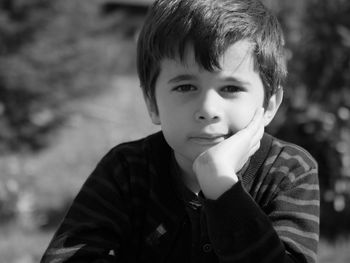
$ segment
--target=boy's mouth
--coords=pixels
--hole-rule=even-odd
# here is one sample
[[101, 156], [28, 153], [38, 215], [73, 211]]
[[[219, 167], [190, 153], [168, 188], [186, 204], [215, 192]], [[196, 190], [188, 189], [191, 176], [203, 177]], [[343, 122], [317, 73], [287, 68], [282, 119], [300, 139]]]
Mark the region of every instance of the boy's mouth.
[[210, 145], [217, 144], [223, 141], [230, 136], [228, 135], [230, 134], [210, 134], [204, 133], [202, 134], [197, 134], [189, 136], [189, 140], [197, 144], [204, 145]]

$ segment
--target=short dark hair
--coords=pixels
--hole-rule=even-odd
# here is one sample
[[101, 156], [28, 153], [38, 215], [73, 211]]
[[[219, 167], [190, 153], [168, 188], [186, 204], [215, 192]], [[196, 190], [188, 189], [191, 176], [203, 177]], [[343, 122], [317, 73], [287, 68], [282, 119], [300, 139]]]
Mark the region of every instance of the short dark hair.
[[156, 105], [155, 96], [155, 86], [160, 70], [160, 63], [163, 58], [179, 58], [183, 61], [185, 48], [189, 44], [193, 44], [196, 62], [207, 70], [212, 71], [220, 66], [218, 61], [220, 56], [224, 53], [228, 46], [242, 39], [247, 39], [254, 44], [255, 64], [263, 83], [265, 91], [265, 105], [270, 97], [276, 92], [287, 73], [284, 52], [284, 39], [280, 24], [275, 16], [258, 0], [156, 0], [150, 9], [138, 39], [137, 54], [137, 68], [141, 87], [145, 95]]

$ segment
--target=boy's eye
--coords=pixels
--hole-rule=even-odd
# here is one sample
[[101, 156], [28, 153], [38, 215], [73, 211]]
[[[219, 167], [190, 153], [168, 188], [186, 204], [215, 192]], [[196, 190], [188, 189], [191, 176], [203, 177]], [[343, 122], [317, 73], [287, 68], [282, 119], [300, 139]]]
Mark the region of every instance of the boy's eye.
[[235, 86], [226, 86], [221, 89], [222, 92], [233, 93], [239, 92], [243, 90], [241, 87]]
[[182, 92], [187, 92], [194, 91], [196, 90], [195, 86], [187, 84], [185, 85], [180, 85], [174, 88], [173, 87], [173, 91]]

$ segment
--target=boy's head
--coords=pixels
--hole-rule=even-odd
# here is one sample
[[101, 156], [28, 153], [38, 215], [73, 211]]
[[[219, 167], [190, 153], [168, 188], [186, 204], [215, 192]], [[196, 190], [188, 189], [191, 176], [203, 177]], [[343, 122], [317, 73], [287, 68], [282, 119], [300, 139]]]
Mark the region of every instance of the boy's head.
[[278, 88], [285, 75], [285, 66], [282, 51], [283, 39], [277, 20], [256, 0], [158, 0], [152, 7], [139, 38], [138, 47], [138, 73], [152, 121], [156, 124], [161, 124], [164, 137], [174, 151], [176, 160], [184, 170], [191, 171], [191, 164], [197, 156], [209, 148], [219, 143], [248, 125], [257, 109], [265, 106], [264, 122], [265, 126], [273, 119], [282, 99], [282, 89]]
[[139, 37], [137, 58], [139, 79], [145, 96], [157, 110], [155, 95], [155, 85], [161, 70], [160, 66], [162, 59], [166, 58], [183, 60], [186, 48], [190, 45], [194, 48], [195, 61], [204, 69], [210, 71], [220, 68], [219, 59], [230, 45], [240, 40], [249, 40], [253, 45], [253, 52], [256, 70], [259, 74], [264, 86], [264, 107], [266, 107], [269, 99], [279, 88], [286, 75], [286, 68], [283, 50], [284, 40], [280, 26], [276, 18], [257, 0], [157, 0], [152, 6]]

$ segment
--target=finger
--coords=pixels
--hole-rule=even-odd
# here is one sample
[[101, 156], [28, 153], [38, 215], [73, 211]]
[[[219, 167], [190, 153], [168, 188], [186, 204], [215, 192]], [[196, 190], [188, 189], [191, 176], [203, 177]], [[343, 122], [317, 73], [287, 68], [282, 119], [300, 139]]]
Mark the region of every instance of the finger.
[[258, 142], [262, 138], [264, 130], [263, 120], [262, 115], [263, 117], [263, 108], [259, 109], [257, 109], [252, 119], [248, 125], [244, 128], [240, 130], [236, 133], [225, 140], [225, 144], [229, 145], [232, 140], [233, 142], [239, 137], [246, 141], [248, 144], [247, 143], [248, 148], [250, 148]]
[[263, 108], [258, 108], [260, 109], [257, 109], [252, 119], [248, 125], [247, 124], [246, 130], [248, 130], [252, 135], [256, 133], [259, 129], [262, 124], [264, 111]]
[[257, 131], [252, 136], [250, 142], [250, 148], [256, 147], [257, 144], [260, 143], [261, 140], [264, 134], [265, 126], [264, 127], [264, 122], [265, 121], [261, 120]]
[[249, 157], [251, 157], [257, 150], [258, 152], [258, 148], [259, 149], [261, 144], [260, 141], [254, 145], [253, 146], [249, 151]]
[[[265, 125], [264, 124], [264, 119], [261, 115], [260, 117], [253, 121], [255, 122], [252, 127], [248, 128], [248, 136], [250, 136], [251, 144], [249, 145], [253, 145], [260, 141], [263, 136], [264, 132]], [[262, 113], [257, 113], [258, 115]]]
[[252, 140], [252, 144], [256, 144], [257, 142], [261, 140], [264, 134], [265, 128], [263, 118], [262, 119], [259, 124], [258, 128], [254, 134], [253, 133]]
[[227, 145], [228, 148], [232, 140], [233, 143], [238, 137], [239, 137], [248, 142], [248, 147], [249, 149], [251, 145], [255, 145], [260, 140], [263, 135], [264, 128], [263, 121], [263, 115], [264, 111], [263, 108], [259, 108], [261, 109], [257, 109], [252, 119], [248, 125], [244, 128], [240, 130], [225, 140], [223, 144], [221, 145]]

